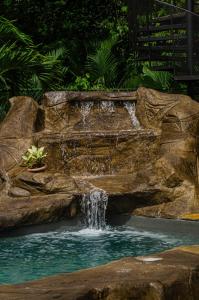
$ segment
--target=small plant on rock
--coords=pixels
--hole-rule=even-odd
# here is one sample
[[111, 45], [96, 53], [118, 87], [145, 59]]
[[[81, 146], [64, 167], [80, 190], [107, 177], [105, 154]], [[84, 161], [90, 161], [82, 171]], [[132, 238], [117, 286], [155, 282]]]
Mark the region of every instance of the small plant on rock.
[[40, 170], [42, 167], [42, 171], [46, 166], [44, 160], [47, 155], [48, 154], [44, 151], [44, 147], [41, 147], [39, 148], [33, 145], [28, 150], [24, 156], [22, 156], [23, 161], [23, 165], [28, 167], [28, 170], [35, 170], [33, 169]]

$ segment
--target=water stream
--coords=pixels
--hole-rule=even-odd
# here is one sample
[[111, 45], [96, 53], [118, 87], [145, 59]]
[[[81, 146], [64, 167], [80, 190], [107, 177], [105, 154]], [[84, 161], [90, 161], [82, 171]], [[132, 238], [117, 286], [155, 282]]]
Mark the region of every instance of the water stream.
[[125, 101], [124, 104], [124, 106], [128, 112], [130, 116], [133, 127], [138, 128], [136, 129], [140, 128], [140, 124], [135, 114], [136, 111], [136, 107], [134, 101], [133, 103], [128, 101]]
[[94, 104], [92, 101], [89, 101], [85, 102], [81, 102], [80, 108], [80, 112], [82, 116], [83, 123], [84, 125], [86, 124], [86, 120], [88, 116], [89, 115], [92, 108]]
[[[128, 112], [131, 119], [132, 125], [133, 127], [138, 129], [140, 128], [140, 124], [137, 118], [135, 113], [136, 111], [136, 107], [135, 102], [125, 101], [124, 103], [124, 107]], [[84, 125], [86, 125], [86, 121], [94, 105], [94, 102], [90, 101], [85, 101], [87, 102], [81, 102], [80, 105], [80, 112], [82, 116], [82, 120]], [[115, 105], [113, 101], [101, 101], [100, 104], [100, 109], [102, 112], [110, 114], [115, 112]]]
[[103, 112], [107, 113], [111, 113], [115, 112], [115, 105], [113, 101], [101, 101], [100, 103], [100, 107]]
[[106, 225], [106, 218], [105, 220], [106, 214], [106, 210], [108, 202], [108, 195], [104, 190], [96, 188], [94, 188], [88, 193], [83, 195], [82, 197], [81, 204], [81, 208], [84, 215], [84, 221], [85, 225], [88, 229], [101, 230], [105, 229]]

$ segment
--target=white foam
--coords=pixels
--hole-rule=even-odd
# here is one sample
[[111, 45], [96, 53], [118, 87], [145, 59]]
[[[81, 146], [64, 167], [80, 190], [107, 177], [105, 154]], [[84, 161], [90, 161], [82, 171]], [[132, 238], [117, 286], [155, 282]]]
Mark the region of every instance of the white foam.
[[81, 107], [80, 111], [82, 116], [83, 123], [84, 125], [86, 124], [86, 120], [88, 116], [89, 115], [92, 108], [94, 104], [93, 102], [89, 101], [85, 102], [81, 102], [80, 108]]
[[140, 124], [137, 118], [135, 112], [136, 114], [136, 107], [134, 101], [133, 103], [128, 101], [125, 101], [124, 104], [124, 106], [128, 112], [130, 116], [132, 124], [132, 126], [138, 129], [140, 128]]
[[140, 257], [136, 258], [137, 260], [145, 262], [154, 262], [163, 260], [163, 258], [155, 257]]
[[103, 112], [108, 113], [113, 113], [115, 110], [115, 106], [113, 101], [102, 101], [100, 104], [100, 106]]
[[99, 230], [95, 229], [86, 228], [81, 230], [77, 232], [76, 231], [76, 235], [85, 236], [98, 236], [103, 234], [107, 234], [106, 230], [98, 229]]

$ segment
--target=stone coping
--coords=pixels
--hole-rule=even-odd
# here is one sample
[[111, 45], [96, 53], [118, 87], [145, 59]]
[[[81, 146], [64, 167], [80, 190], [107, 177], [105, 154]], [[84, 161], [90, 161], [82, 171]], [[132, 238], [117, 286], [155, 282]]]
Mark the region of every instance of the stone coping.
[[82, 91], [62, 91], [58, 92], [49, 92], [44, 94], [43, 104], [48, 107], [57, 105], [66, 102], [74, 102], [79, 101], [77, 102], [88, 101], [95, 101], [93, 102], [100, 101], [136, 101], [137, 99], [137, 92], [133, 91], [133, 92], [128, 91], [130, 92], [109, 91], [111, 92], [105, 91], [88, 91], [90, 92]]
[[199, 221], [199, 213], [190, 214], [192, 213], [188, 214], [185, 214], [181, 216], [182, 219], [187, 220], [195, 221]]
[[139, 136], [139, 137], [146, 136], [152, 136], [159, 137], [160, 133], [152, 129], [147, 129], [139, 128], [141, 129], [120, 130], [106, 130], [102, 131], [102, 130], [94, 131], [88, 130], [76, 131], [72, 129], [67, 130], [69, 131], [61, 132], [51, 132], [46, 130], [38, 133], [34, 133], [33, 136], [36, 139], [43, 138], [41, 139], [50, 138], [57, 140], [57, 138], [60, 142], [64, 140], [70, 140], [80, 138], [78, 139], [89, 137], [98, 137], [109, 138], [114, 137], [112, 138], [122, 137], [120, 138], [125, 137], [127, 138]]
[[48, 277], [38, 280], [15, 285], [0, 285], [0, 299], [5, 300], [31, 300], [35, 299], [46, 300], [50, 299], [81, 300], [169, 300], [197, 300], [199, 292], [199, 245], [194, 246], [180, 247], [165, 252], [143, 257], [129, 257], [97, 267], [68, 274], [62, 274]]

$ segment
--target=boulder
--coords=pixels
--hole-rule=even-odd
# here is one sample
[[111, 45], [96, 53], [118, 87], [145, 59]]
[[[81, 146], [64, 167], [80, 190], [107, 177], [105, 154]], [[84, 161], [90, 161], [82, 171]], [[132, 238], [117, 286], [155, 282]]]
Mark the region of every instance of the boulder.
[[12, 182], [8, 188], [2, 191], [0, 198], [0, 231], [26, 225], [32, 225], [53, 222], [61, 219], [75, 217], [77, 213], [77, 201], [78, 190], [75, 181], [70, 177], [64, 174], [56, 174], [49, 172], [34, 173], [26, 172], [22, 172], [12, 179]]
[[[16, 228], [22, 226], [41, 224], [59, 221], [65, 218], [71, 218], [71, 211], [70, 206], [75, 198], [71, 194], [65, 193], [67, 194], [61, 193], [63, 194], [52, 194], [48, 195], [40, 194], [35, 196], [23, 197], [14, 196], [10, 197], [7, 195], [2, 195], [0, 202], [0, 231]], [[74, 210], [74, 203], [72, 206], [72, 215]]]
[[22, 96], [20, 97], [14, 97], [10, 99], [11, 107], [7, 115], [3, 121], [0, 125], [0, 168], [1, 172], [5, 172], [12, 168], [21, 161], [21, 157], [27, 150], [31, 146], [33, 133], [35, 129], [35, 124], [37, 119], [38, 111], [38, 105], [33, 99], [29, 97]]
[[24, 189], [17, 187], [11, 187], [9, 191], [10, 196], [17, 197], [29, 197], [31, 195], [30, 192]]
[[156, 206], [141, 208], [133, 212], [135, 214], [151, 216], [174, 217], [180, 217], [185, 213], [199, 211], [198, 178], [199, 178], [198, 169], [198, 140], [199, 112], [199, 104], [187, 96], [161, 93], [150, 89], [140, 88], [137, 92], [137, 117], [144, 128], [152, 128], [160, 133], [160, 144], [159, 149], [160, 157], [155, 164], [155, 172], [163, 186], [171, 186], [172, 203], [167, 203]]
[[22, 172], [17, 176], [16, 177], [14, 182], [18, 187], [27, 189], [28, 190], [33, 194], [43, 192], [41, 193], [48, 194], [55, 194], [60, 193], [77, 194], [77, 187], [75, 182], [74, 179], [64, 174], [46, 171], [46, 172], [31, 173], [29, 172]]
[[37, 117], [38, 109], [38, 105], [32, 98], [23, 96], [18, 96], [20, 97], [14, 97], [9, 100], [11, 104], [11, 107], [7, 115], [4, 120], [0, 125], [0, 137], [8, 139], [8, 138], [12, 138], [16, 139], [32, 137], [32, 134], [34, 130], [35, 126], [35, 122]]

